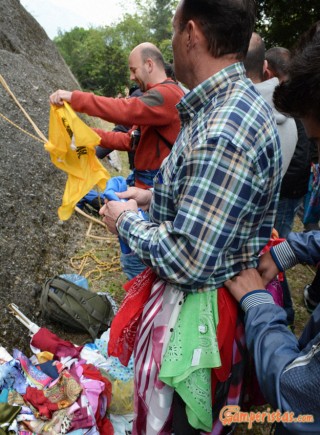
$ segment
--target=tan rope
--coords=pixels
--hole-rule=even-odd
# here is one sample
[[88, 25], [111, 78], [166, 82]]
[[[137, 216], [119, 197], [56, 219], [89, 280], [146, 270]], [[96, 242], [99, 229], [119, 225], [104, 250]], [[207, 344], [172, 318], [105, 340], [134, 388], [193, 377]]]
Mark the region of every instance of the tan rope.
[[75, 209], [78, 213], [98, 224], [103, 226], [106, 230], [107, 228], [107, 226], [101, 221], [93, 217], [86, 213], [78, 207], [76, 205]]
[[24, 133], [28, 135], [34, 139], [42, 143], [46, 143], [48, 141], [43, 141], [43, 140], [36, 136], [31, 133], [30, 133], [19, 126], [5, 116], [1, 113], [0, 112], [0, 117], [1, 117], [6, 121], [12, 125], [16, 128], [20, 130]]
[[47, 138], [45, 136], [37, 126], [32, 119], [25, 110], [15, 96], [9, 87], [2, 75], [0, 75], [0, 82], [12, 98], [28, 120], [38, 135], [42, 140], [45, 144], [47, 142]]
[[[110, 261], [103, 261], [98, 258], [95, 254], [95, 250], [91, 248], [91, 250], [81, 255], [75, 256], [70, 259], [70, 263], [74, 270], [78, 271], [79, 274], [82, 275], [84, 268], [88, 263], [88, 260], [91, 259], [95, 265], [92, 269], [85, 273], [84, 275], [87, 279], [90, 276], [92, 280], [96, 280], [102, 277], [103, 272], [110, 272], [121, 271], [120, 262], [119, 263], [120, 257], [115, 255]], [[92, 277], [95, 273], [98, 276]]]

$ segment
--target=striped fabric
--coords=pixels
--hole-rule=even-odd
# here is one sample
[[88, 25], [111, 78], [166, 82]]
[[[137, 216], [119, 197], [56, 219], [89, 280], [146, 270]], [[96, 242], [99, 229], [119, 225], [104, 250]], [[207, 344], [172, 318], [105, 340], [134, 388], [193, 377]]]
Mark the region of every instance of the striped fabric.
[[167, 435], [171, 433], [172, 415], [171, 409], [173, 393], [173, 389], [159, 380], [158, 375], [162, 359], [162, 355], [166, 348], [168, 340], [170, 336], [170, 330], [175, 324], [181, 308], [183, 299], [183, 293], [176, 290], [160, 279], [152, 288], [150, 297], [144, 308], [137, 333], [137, 338], [134, 352], [135, 370], [134, 408], [135, 416], [132, 435]]
[[276, 264], [279, 269], [279, 270], [283, 271], [291, 268], [299, 263], [299, 260], [291, 248], [289, 243], [286, 241], [280, 244], [273, 247], [270, 252], [271, 252], [272, 257]]
[[241, 306], [244, 311], [248, 311], [251, 307], [256, 306], [262, 304], [273, 304], [275, 303], [273, 297], [268, 291], [262, 290], [251, 291], [250, 293], [245, 295], [240, 301]]

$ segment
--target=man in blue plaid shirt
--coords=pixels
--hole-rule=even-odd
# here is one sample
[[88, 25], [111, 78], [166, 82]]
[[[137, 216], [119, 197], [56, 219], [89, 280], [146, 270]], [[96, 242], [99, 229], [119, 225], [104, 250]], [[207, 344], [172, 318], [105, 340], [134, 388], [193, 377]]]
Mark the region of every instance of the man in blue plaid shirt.
[[[135, 356], [136, 371], [140, 378], [148, 370], [148, 387], [136, 381], [135, 411], [141, 414], [139, 399], [148, 404], [144, 417], [146, 427], [135, 426], [136, 433], [159, 434], [169, 421], [173, 392], [177, 392], [185, 404], [189, 427], [181, 428], [182, 423], [174, 425], [174, 432], [191, 434], [212, 431], [211, 390], [205, 391], [205, 384], [210, 384], [210, 370], [222, 364], [216, 346], [216, 325], [223, 320], [224, 312], [217, 312], [218, 288], [223, 286], [224, 281], [245, 269], [257, 266], [259, 253], [269, 240], [276, 212], [281, 174], [281, 155], [278, 134], [272, 110], [246, 77], [242, 61], [246, 54], [256, 18], [254, 0], [180, 0], [173, 21], [173, 40], [174, 66], [177, 79], [190, 89], [177, 106], [181, 121], [181, 131], [168, 158], [164, 161], [155, 179], [153, 192], [132, 188], [120, 194], [127, 202], [109, 202], [100, 211], [109, 229], [120, 236], [156, 274], [163, 286], [159, 312], [147, 318], [155, 302], [145, 305], [136, 341]], [[160, 358], [142, 357], [143, 334], [155, 335], [160, 313], [166, 318], [161, 324], [164, 336], [149, 345]], [[138, 206], [149, 210], [150, 221], [141, 220], [137, 212]], [[210, 396], [207, 408], [190, 396], [199, 396], [199, 388], [203, 397]], [[158, 388], [160, 380], [166, 385], [165, 393]], [[165, 401], [168, 410], [165, 416], [162, 405]], [[186, 376], [179, 372], [180, 367], [185, 367]], [[153, 366], [157, 367], [151, 376], [149, 368]], [[164, 347], [156, 349], [160, 341]], [[207, 379], [200, 388], [201, 379]], [[210, 345], [203, 344], [207, 338]], [[150, 302], [155, 292], [151, 291]], [[160, 399], [162, 393], [167, 400]], [[158, 402], [155, 398], [158, 389]]]

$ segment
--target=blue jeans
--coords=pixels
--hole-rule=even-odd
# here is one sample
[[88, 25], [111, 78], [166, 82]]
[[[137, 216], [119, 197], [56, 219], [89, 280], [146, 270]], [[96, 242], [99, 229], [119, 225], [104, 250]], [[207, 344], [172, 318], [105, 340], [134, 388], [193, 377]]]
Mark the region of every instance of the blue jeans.
[[127, 254], [121, 253], [120, 257], [120, 261], [123, 272], [125, 273], [128, 279], [129, 280], [130, 280], [142, 272], [146, 267], [146, 265], [142, 263], [140, 259], [135, 253], [131, 252]]
[[277, 211], [274, 227], [278, 232], [280, 238], [287, 238], [288, 234], [292, 231], [293, 224], [295, 215], [296, 215], [299, 208], [303, 201], [303, 197], [299, 198], [288, 198], [282, 197], [284, 198], [280, 198]]

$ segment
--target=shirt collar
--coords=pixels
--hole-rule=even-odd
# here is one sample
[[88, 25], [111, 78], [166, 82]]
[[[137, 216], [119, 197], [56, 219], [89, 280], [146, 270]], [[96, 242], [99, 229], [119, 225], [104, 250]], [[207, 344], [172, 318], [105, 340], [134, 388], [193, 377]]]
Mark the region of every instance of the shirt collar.
[[237, 62], [223, 69], [198, 85], [184, 96], [180, 101], [177, 106], [180, 116], [182, 122], [193, 118], [197, 112], [217, 95], [221, 89], [225, 89], [231, 83], [239, 80], [240, 79], [246, 79], [245, 71], [243, 63]]
[[149, 90], [156, 86], [160, 85], [158, 84], [173, 83], [177, 83], [175, 82], [174, 81], [174, 80], [170, 78], [166, 78], [164, 81], [157, 83], [148, 83], [147, 86], [147, 90]]

